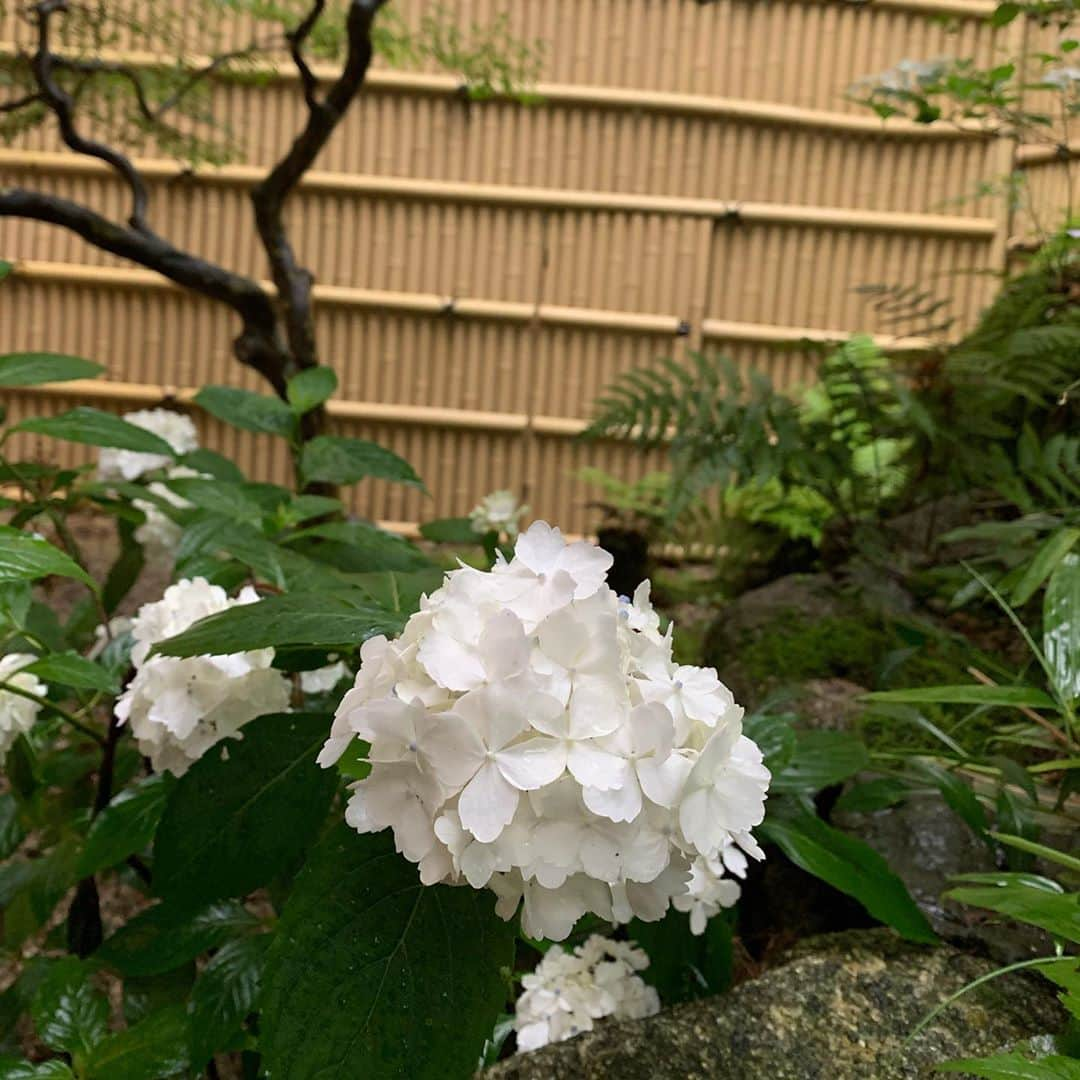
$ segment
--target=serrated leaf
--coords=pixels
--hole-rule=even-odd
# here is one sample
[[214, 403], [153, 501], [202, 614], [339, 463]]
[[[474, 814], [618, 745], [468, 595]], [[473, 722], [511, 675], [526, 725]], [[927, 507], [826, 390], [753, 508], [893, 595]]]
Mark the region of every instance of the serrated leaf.
[[28, 665], [24, 670], [36, 675], [48, 684], [56, 684], [77, 689], [85, 689], [101, 691], [105, 693], [116, 693], [118, 688], [112, 676], [98, 664], [70, 651], [50, 655], [39, 659]]
[[513, 964], [514, 928], [496, 917], [488, 891], [420, 884], [416, 868], [395, 852], [390, 833], [359, 836], [342, 822], [313, 852], [284, 909], [268, 959], [262, 1004], [260, 1045], [267, 1071], [277, 1080], [349, 1080], [362, 1075], [367, 1080], [404, 1077], [414, 1080], [437, 1080], [472, 1075], [484, 1043], [507, 998], [503, 972]]
[[236, 902], [219, 902], [193, 912], [161, 903], [142, 912], [105, 941], [95, 954], [95, 959], [127, 976], [141, 976], [163, 974], [191, 961], [207, 950], [219, 947], [232, 938], [250, 932], [258, 926], [258, 920]]
[[58, 1058], [38, 1063], [0, 1058], [0, 1080], [75, 1080], [74, 1074], [65, 1062]]
[[246, 493], [242, 484], [201, 477], [178, 477], [164, 481], [170, 489], [197, 508], [237, 520], [259, 521], [263, 513], [262, 507]]
[[0, 582], [31, 581], [54, 575], [74, 578], [93, 586], [93, 581], [81, 567], [66, 554], [44, 540], [6, 525], [0, 525]]
[[230, 942], [218, 951], [200, 975], [192, 991], [189, 1010], [190, 1020], [190, 1057], [194, 1066], [201, 1067], [214, 1053], [231, 1046], [248, 1015], [256, 1009], [261, 990], [266, 956], [271, 939], [269, 935], [255, 935]]
[[373, 478], [396, 482], [423, 489], [424, 485], [409, 463], [393, 452], [371, 441], [323, 434], [305, 443], [301, 458], [301, 471], [308, 482], [323, 482], [338, 485], [349, 485], [367, 478]]
[[80, 406], [65, 413], [52, 417], [38, 417], [23, 421], [11, 430], [33, 433], [93, 446], [128, 450], [174, 458], [176, 454], [168, 442], [151, 432], [128, 422], [112, 414], [86, 406]]
[[801, 806], [770, 815], [759, 829], [760, 834], [780, 847], [796, 865], [859, 901], [876, 919], [892, 927], [910, 941], [936, 943], [937, 937], [901, 880], [890, 870], [885, 860], [866, 844], [833, 828]]
[[91, 985], [89, 969], [83, 962], [68, 956], [52, 965], [33, 996], [31, 1011], [37, 1035], [52, 1050], [85, 1056], [106, 1036], [109, 1015], [108, 999]]
[[237, 465], [222, 455], [205, 448], [200, 448], [183, 455], [178, 462], [198, 472], [229, 482], [242, 483], [245, 479], [244, 475]]
[[329, 733], [331, 717], [320, 714], [284, 714], [261, 717], [245, 726], [239, 740], [228, 740], [211, 749], [180, 779], [170, 797], [157, 831], [154, 848], [154, 889], [169, 902], [192, 907], [225, 897], [246, 895], [295, 863], [313, 841], [324, 822], [338, 782], [332, 770], [321, 770], [315, 760]]
[[278, 398], [259, 394], [233, 387], [210, 385], [200, 389], [194, 399], [195, 403], [219, 419], [244, 430], [283, 436], [291, 436], [296, 418], [289, 406]]
[[28, 386], [97, 377], [104, 369], [102, 365], [78, 357], [48, 352], [29, 352], [0, 355], [0, 387]]
[[297, 533], [288, 540], [291, 545], [299, 545], [299, 550], [311, 557], [325, 562], [345, 572], [364, 573], [386, 571], [409, 572], [433, 566], [431, 560], [410, 542], [366, 522], [354, 521], [342, 522], [338, 521], [314, 526]]
[[80, 859], [79, 874], [85, 877], [118, 864], [130, 856], [143, 851], [149, 847], [175, 781], [169, 774], [159, 774], [147, 778], [120, 792], [92, 822]]
[[160, 1080], [184, 1072], [189, 1066], [188, 1042], [189, 1038], [188, 1020], [185, 1007], [177, 1005], [156, 1012], [132, 1027], [113, 1035], [98, 1045], [88, 1061], [91, 1076], [103, 1080]]
[[361, 594], [347, 589], [337, 594], [319, 595], [292, 594], [268, 597], [256, 603], [241, 605], [202, 620], [184, 632], [157, 645], [154, 652], [169, 656], [222, 655], [275, 646], [304, 645], [309, 647], [358, 645], [371, 636], [382, 633], [392, 636], [400, 632], [406, 620], [401, 615], [374, 606]]
[[332, 396], [338, 386], [337, 376], [331, 368], [320, 366], [301, 371], [287, 382], [286, 395], [295, 412], [299, 415], [305, 414], [323, 403]]

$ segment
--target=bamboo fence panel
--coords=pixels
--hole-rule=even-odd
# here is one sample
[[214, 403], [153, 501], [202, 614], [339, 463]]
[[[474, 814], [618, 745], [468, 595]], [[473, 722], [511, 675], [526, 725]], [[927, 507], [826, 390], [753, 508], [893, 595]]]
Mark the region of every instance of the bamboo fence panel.
[[[487, 491], [508, 486], [525, 493], [535, 512], [580, 533], [596, 523], [577, 470], [591, 464], [629, 480], [662, 466], [662, 456], [620, 446], [575, 443], [597, 395], [618, 374], [694, 348], [724, 351], [745, 371], [766, 369], [781, 386], [811, 382], [822, 343], [867, 330], [890, 342], [899, 330], [877, 314], [859, 287], [914, 284], [951, 299], [958, 330], [970, 324], [991, 294], [1017, 223], [977, 185], [1009, 173], [1013, 146], [982, 135], [875, 120], [842, 97], [850, 82], [907, 58], [973, 54], [985, 63], [1016, 43], [1016, 31], [994, 35], [983, 22], [989, 0], [881, 0], [868, 6], [821, 0], [771, 5], [748, 0], [532, 0], [460, 0], [453, 8], [459, 21], [485, 23], [505, 11], [514, 34], [546, 43], [540, 105], [463, 103], [453, 74], [379, 70], [290, 205], [298, 249], [317, 274], [316, 321], [324, 356], [339, 371], [341, 387], [329, 410], [335, 429], [381, 441], [412, 460], [434, 497], [371, 481], [349, 493], [357, 512], [398, 525], [466, 511]], [[232, 315], [53, 228], [0, 220], [0, 257], [18, 259], [17, 272], [0, 289], [0, 350], [48, 348], [90, 355], [108, 365], [108, 383], [6, 395], [12, 418], [87, 401], [118, 410], [184, 399], [200, 384], [219, 381], [259, 389], [257, 378], [231, 359]], [[267, 275], [251, 227], [246, 193], [301, 123], [303, 104], [294, 75], [282, 69], [257, 86], [226, 79], [211, 86], [212, 107], [235, 138], [236, 164], [186, 174], [151, 145], [143, 148], [155, 227], [184, 246], [258, 278]], [[39, 128], [0, 154], [0, 185], [29, 182], [122, 218], [125, 193], [102, 167], [64, 153], [52, 131]], [[285, 447], [199, 417], [205, 440], [260, 478], [286, 480]], [[197, 0], [178, 0], [168, 8], [201, 51], [245, 40], [248, 29], [238, 17], [212, 36]], [[1029, 168], [1039, 205], [1052, 206], [1063, 195], [1061, 170], [1035, 155]], [[124, 32], [109, 47], [134, 64], [152, 61], [146, 35]], [[85, 462], [86, 449], [25, 438], [18, 449]], [[11, 17], [0, 21], [0, 51], [26, 33]], [[430, 6], [419, 0], [397, 0], [404, 17], [415, 23]], [[126, 8], [146, 14], [148, 0], [128, 0]]]

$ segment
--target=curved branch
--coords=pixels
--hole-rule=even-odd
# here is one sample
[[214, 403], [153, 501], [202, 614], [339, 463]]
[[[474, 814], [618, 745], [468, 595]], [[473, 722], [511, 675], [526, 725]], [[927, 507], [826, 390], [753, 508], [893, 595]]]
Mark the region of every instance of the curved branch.
[[148, 204], [148, 195], [144, 181], [127, 156], [99, 141], [82, 136], [75, 127], [73, 99], [54, 79], [55, 58], [50, 49], [50, 20], [55, 13], [67, 10], [67, 0], [42, 0], [35, 7], [38, 31], [38, 45], [29, 61], [41, 99], [56, 115], [62, 140], [72, 151], [102, 160], [117, 172], [130, 189], [132, 198], [131, 227], [140, 230], [147, 230], [146, 215]]
[[39, 91], [35, 91], [18, 98], [0, 103], [0, 113], [7, 113], [14, 112], [33, 104], [42, 101], [42, 96]]
[[233, 343], [235, 354], [240, 361], [258, 371], [280, 395], [284, 393], [289, 362], [288, 353], [277, 332], [277, 315], [272, 298], [254, 281], [181, 250], [154, 233], [115, 223], [86, 207], [56, 196], [15, 188], [0, 190], [0, 216], [21, 217], [59, 226], [72, 231], [94, 246], [154, 271], [193, 292], [231, 307], [242, 318], [243, 330]]
[[[346, 21], [348, 48], [343, 69], [321, 102], [308, 94], [308, 121], [287, 152], [251, 193], [259, 236], [270, 263], [271, 273], [283, 307], [286, 332], [296, 368], [315, 366], [318, 362], [312, 313], [312, 287], [314, 279], [310, 271], [301, 265], [288, 238], [284, 218], [284, 206], [293, 189], [321, 151], [362, 86], [372, 59], [371, 28], [376, 15], [387, 0], [350, 0]], [[299, 48], [314, 24], [312, 17], [322, 10], [317, 0], [310, 13], [294, 33]]]
[[291, 56], [299, 74], [304, 94], [305, 102], [309, 110], [315, 109], [318, 105], [317, 95], [318, 81], [307, 62], [303, 50], [305, 43], [325, 9], [325, 0], [316, 0], [305, 17], [296, 28], [286, 34]]

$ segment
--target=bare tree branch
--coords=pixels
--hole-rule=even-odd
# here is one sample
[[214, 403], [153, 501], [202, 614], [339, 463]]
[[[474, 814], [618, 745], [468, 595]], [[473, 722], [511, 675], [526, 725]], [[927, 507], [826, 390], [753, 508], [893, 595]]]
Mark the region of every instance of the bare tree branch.
[[33, 104], [42, 100], [42, 96], [37, 90], [18, 98], [4, 102], [0, 102], [0, 113], [5, 113], [14, 112]]
[[88, 208], [56, 196], [15, 188], [0, 190], [0, 215], [26, 218], [63, 227], [75, 233], [96, 247], [159, 273], [176, 283], [198, 294], [228, 305], [240, 316], [244, 328], [233, 344], [237, 359], [256, 370], [272, 384], [277, 392], [283, 394], [286, 381], [287, 351], [277, 332], [277, 316], [272, 298], [255, 282], [181, 250], [154, 233], [115, 223]]
[[117, 172], [131, 190], [132, 210], [129, 221], [133, 228], [143, 231], [148, 229], [146, 218], [148, 199], [145, 183], [129, 158], [121, 152], [98, 141], [84, 137], [77, 129], [74, 120], [73, 98], [56, 82], [54, 75], [55, 58], [50, 49], [50, 22], [53, 15], [67, 9], [67, 0], [42, 0], [35, 7], [38, 32], [38, 45], [30, 61], [41, 99], [56, 115], [61, 136], [66, 145], [75, 152], [102, 160]]
[[[343, 69], [321, 102], [310, 96], [307, 123], [289, 149], [252, 193], [257, 229], [270, 264], [272, 276], [283, 308], [286, 333], [293, 359], [298, 369], [318, 364], [311, 301], [313, 274], [299, 263], [286, 231], [283, 210], [288, 197], [325, 145], [362, 86], [372, 58], [371, 30], [375, 15], [387, 0], [350, 0], [346, 24], [348, 47]], [[296, 32], [300, 32], [320, 6], [319, 0]], [[314, 24], [310, 22], [298, 46]]]
[[229, 64], [237, 60], [242, 60], [261, 52], [270, 51], [281, 45], [281, 38], [276, 36], [262, 41], [253, 40], [248, 45], [217, 55], [201, 67], [192, 71], [187, 79], [171, 94], [160, 103], [154, 111], [154, 121], [160, 121], [163, 116], [174, 108], [201, 83], [216, 74]]
[[306, 104], [309, 110], [315, 109], [318, 105], [317, 95], [318, 81], [307, 62], [303, 52], [305, 43], [325, 9], [325, 0], [315, 0], [314, 4], [300, 24], [286, 35], [290, 50], [290, 54], [298, 71], [302, 85]]

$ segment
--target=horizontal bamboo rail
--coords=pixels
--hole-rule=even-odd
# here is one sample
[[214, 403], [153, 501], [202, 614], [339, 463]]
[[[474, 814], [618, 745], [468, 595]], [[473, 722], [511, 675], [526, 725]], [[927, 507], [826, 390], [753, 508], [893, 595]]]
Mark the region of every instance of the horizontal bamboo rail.
[[[523, 432], [530, 429], [537, 434], [558, 437], [575, 437], [587, 427], [587, 421], [573, 418], [535, 416], [531, 418], [524, 413], [499, 413], [486, 411], [331, 399], [326, 405], [329, 416], [339, 420], [495, 432]], [[189, 404], [193, 402], [198, 389], [104, 380], [73, 380], [68, 382], [22, 387], [4, 387], [3, 394], [27, 394], [37, 397], [78, 397], [82, 399], [134, 405], [149, 405], [166, 403]]]
[[[538, 82], [534, 93], [545, 102], [566, 106], [745, 120], [769, 124], [912, 139], [949, 140], [992, 137], [976, 125], [942, 126], [919, 124], [897, 116], [885, 122], [878, 118], [785, 104], [697, 94], [546, 82]], [[462, 82], [450, 75], [374, 68], [365, 82], [370, 91], [433, 96], [457, 97], [461, 94]], [[138, 68], [151, 68], [162, 65], [162, 58], [148, 51], [103, 49], [95, 53], [103, 60]], [[265, 62], [244, 69], [261, 77], [284, 82], [298, 82], [298, 74], [292, 64]], [[315, 76], [324, 81], [336, 76], [338, 69], [324, 64], [311, 66]], [[890, 5], [877, 0], [876, 7], [894, 6], [902, 10], [930, 8], [930, 0], [923, 6], [916, 0]], [[192, 55], [185, 60], [193, 68], [205, 67], [210, 58]], [[16, 42], [0, 41], [0, 55], [10, 55], [17, 51]], [[932, 9], [944, 11], [961, 5], [943, 5]]]
[[[544, 305], [536, 306], [519, 302], [452, 298], [428, 294], [395, 292], [315, 284], [315, 302], [367, 310], [391, 310], [404, 313], [528, 324], [536, 320], [543, 324], [595, 329], [686, 336], [690, 328], [678, 316], [661, 314], [639, 314]], [[25, 260], [15, 262], [13, 274], [19, 279], [122, 288], [178, 290], [176, 285], [151, 271], [135, 268], [104, 267]], [[803, 342], [827, 344], [841, 342], [851, 336], [848, 330], [781, 326], [706, 319], [701, 324], [702, 336], [709, 339], [788, 345]], [[893, 351], [923, 351], [936, 345], [927, 338], [869, 334], [878, 345]], [[275, 289], [271, 282], [260, 283], [271, 295]]]
[[[542, 209], [569, 213], [577, 211], [621, 212], [696, 217], [735, 223], [780, 224], [938, 235], [993, 238], [997, 228], [995, 220], [948, 215], [858, 210], [843, 208], [561, 190], [508, 185], [423, 180], [381, 176], [360, 176], [312, 170], [299, 181], [298, 190], [424, 201]], [[110, 169], [103, 162], [69, 153], [0, 149], [0, 169], [49, 175], [110, 176]], [[205, 166], [191, 171], [174, 162], [155, 159], [134, 162], [146, 178], [162, 181], [190, 180], [251, 188], [265, 177], [266, 170], [248, 165]]]

